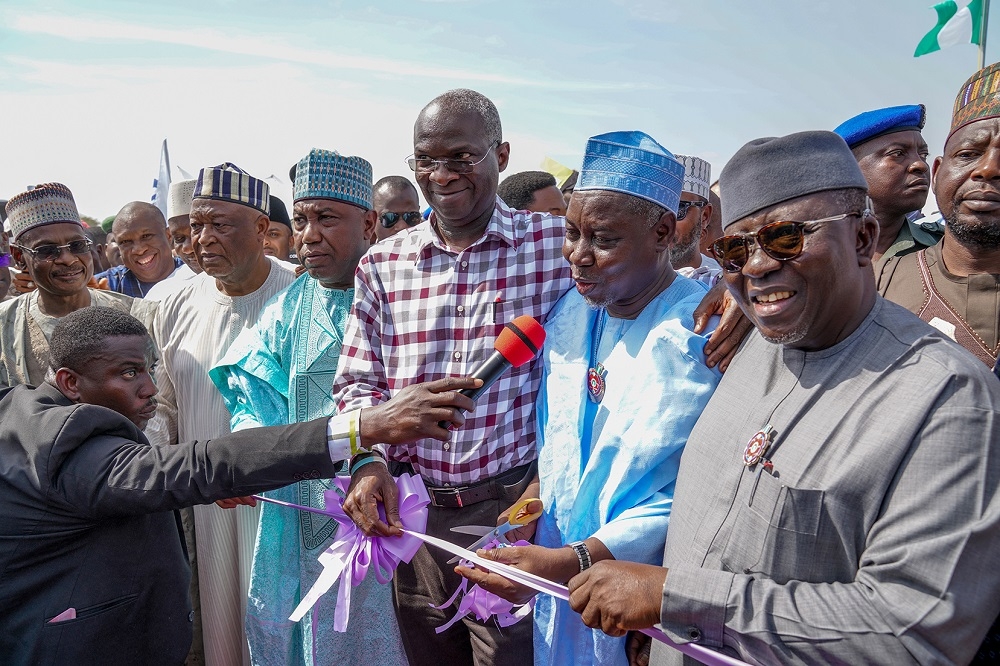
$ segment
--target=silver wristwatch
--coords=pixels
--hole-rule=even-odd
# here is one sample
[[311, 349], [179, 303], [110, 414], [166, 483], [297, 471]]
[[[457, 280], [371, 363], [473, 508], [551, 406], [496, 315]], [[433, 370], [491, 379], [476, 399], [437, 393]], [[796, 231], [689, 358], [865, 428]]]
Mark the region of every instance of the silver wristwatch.
[[592, 563], [591, 555], [589, 550], [584, 541], [577, 541], [566, 545], [574, 550], [578, 558], [581, 572], [591, 567]]

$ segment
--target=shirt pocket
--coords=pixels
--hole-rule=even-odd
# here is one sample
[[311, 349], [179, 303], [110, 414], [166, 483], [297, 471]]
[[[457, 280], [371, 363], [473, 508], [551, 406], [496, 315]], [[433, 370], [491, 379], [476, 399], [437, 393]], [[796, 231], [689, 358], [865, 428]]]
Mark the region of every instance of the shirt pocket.
[[808, 581], [819, 575], [823, 563], [819, 561], [818, 537], [824, 512], [825, 491], [790, 487], [768, 473], [761, 471], [756, 477], [754, 487], [746, 504], [741, 505], [734, 526], [722, 555], [722, 566], [733, 573], [761, 574], [782, 584], [792, 579]]
[[471, 299], [471, 308], [472, 324], [470, 337], [474, 339], [486, 339], [490, 341], [489, 353], [492, 353], [492, 342], [498, 337], [505, 326], [519, 316], [528, 315], [540, 321], [541, 315], [540, 309], [542, 299], [540, 294], [515, 298], [511, 300], [497, 300], [495, 293], [491, 294], [487, 292], [474, 294]]

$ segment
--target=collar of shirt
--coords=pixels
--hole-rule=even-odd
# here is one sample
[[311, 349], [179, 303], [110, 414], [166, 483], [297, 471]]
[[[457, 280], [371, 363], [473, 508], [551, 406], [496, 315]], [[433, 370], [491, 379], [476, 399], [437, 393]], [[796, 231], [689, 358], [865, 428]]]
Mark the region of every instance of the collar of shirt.
[[[519, 242], [513, 225], [513, 210], [506, 205], [500, 198], [496, 197], [494, 212], [483, 235], [470, 246], [470, 248], [480, 244], [490, 237], [497, 238], [512, 248], [517, 249]], [[419, 226], [414, 232], [417, 236], [416, 242], [418, 249], [415, 259], [415, 263], [428, 258], [433, 251], [437, 250], [451, 254], [457, 254], [446, 246], [440, 237], [436, 229], [436, 213], [432, 211], [428, 224]]]

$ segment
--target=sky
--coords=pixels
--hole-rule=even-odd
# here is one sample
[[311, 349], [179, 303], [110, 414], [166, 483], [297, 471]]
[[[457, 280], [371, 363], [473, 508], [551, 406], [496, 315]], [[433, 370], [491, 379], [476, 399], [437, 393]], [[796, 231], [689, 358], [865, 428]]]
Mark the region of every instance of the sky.
[[[315, 146], [367, 158], [377, 178], [395, 173], [412, 177], [403, 160], [412, 152], [412, 127], [418, 111], [435, 96], [451, 88], [472, 87], [495, 101], [512, 151], [507, 173], [538, 168], [545, 155], [578, 168], [588, 136], [616, 130], [642, 129], [674, 153], [698, 155], [713, 163], [713, 180], [733, 153], [749, 140], [810, 129], [830, 129], [859, 112], [890, 105], [924, 103], [929, 113], [924, 135], [934, 156], [942, 151], [955, 94], [977, 67], [977, 47], [963, 44], [916, 59], [911, 56], [921, 37], [934, 26], [933, 0], [824, 1], [668, 0], [407, 0], [362, 3], [325, 0], [18, 1], [0, 0], [0, 200], [36, 183], [56, 181], [71, 187], [81, 213], [103, 220], [131, 200], [149, 200], [164, 138], [168, 143], [174, 178], [227, 160], [270, 182], [274, 193], [290, 204], [289, 167]], [[989, 31], [1000, 41], [996, 16]], [[986, 63], [1000, 51], [991, 46]]]

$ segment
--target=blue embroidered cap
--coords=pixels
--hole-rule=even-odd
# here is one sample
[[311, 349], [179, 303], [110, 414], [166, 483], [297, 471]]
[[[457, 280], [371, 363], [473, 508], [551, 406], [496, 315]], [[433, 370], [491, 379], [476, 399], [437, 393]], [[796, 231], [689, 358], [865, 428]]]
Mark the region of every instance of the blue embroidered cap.
[[192, 199], [208, 199], [228, 201], [248, 206], [268, 215], [270, 211], [269, 204], [269, 187], [264, 181], [253, 177], [232, 163], [227, 162], [220, 165], [201, 169], [198, 176]]
[[332, 199], [347, 202], [368, 210], [372, 209], [372, 193], [373, 181], [371, 164], [362, 157], [341, 155], [337, 152], [314, 148], [296, 166], [293, 193], [293, 202], [314, 198]]
[[910, 130], [919, 131], [923, 129], [926, 118], [926, 111], [923, 104], [890, 107], [864, 112], [844, 122], [832, 131], [842, 137], [851, 148], [877, 137], [887, 134]]
[[594, 136], [588, 140], [578, 182], [574, 191], [603, 190], [625, 193], [653, 202], [676, 214], [685, 173], [684, 167], [671, 152], [659, 144], [650, 136], [640, 131], [621, 131]]

